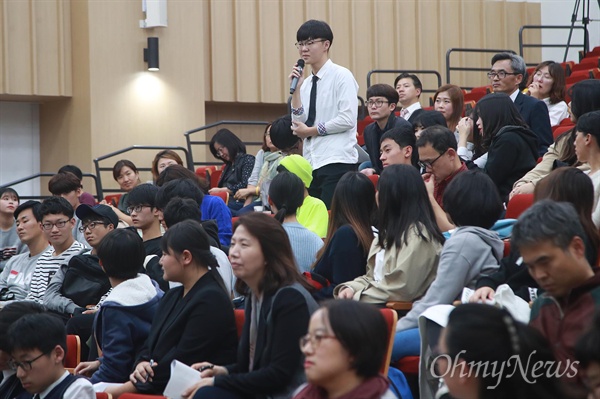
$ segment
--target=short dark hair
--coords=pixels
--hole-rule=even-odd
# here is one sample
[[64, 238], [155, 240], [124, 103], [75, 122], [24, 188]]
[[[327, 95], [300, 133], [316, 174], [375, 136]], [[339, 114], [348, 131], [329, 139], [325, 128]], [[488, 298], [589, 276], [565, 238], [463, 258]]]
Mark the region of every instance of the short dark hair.
[[42, 353], [47, 354], [51, 352], [57, 345], [61, 346], [66, 354], [67, 350], [65, 325], [59, 317], [51, 315], [47, 313], [36, 313], [23, 316], [12, 324], [7, 333], [9, 351], [13, 353], [18, 350], [30, 350], [39, 349]]
[[275, 218], [282, 223], [285, 217], [289, 215], [295, 215], [298, 209], [302, 204], [304, 200], [304, 184], [300, 178], [290, 172], [286, 171], [276, 175], [271, 182], [269, 189], [269, 198], [274, 204], [278, 211]]
[[417, 115], [413, 123], [413, 128], [415, 129], [418, 127], [427, 128], [433, 126], [438, 126], [447, 127], [447, 122], [444, 116], [441, 112], [433, 110], [424, 110]]
[[270, 137], [273, 144], [275, 146], [280, 150], [286, 152], [298, 146], [300, 138], [294, 134], [291, 128], [292, 123], [291, 116], [288, 114], [277, 119], [271, 124]]
[[191, 179], [177, 179], [170, 181], [158, 189], [155, 200], [155, 207], [163, 211], [171, 199], [176, 197], [185, 198], [191, 198], [199, 204], [201, 205], [204, 195], [196, 182]]
[[373, 305], [357, 301], [328, 300], [322, 304], [322, 309], [326, 310], [326, 316], [333, 333], [340, 343], [349, 354], [352, 360], [350, 366], [356, 370], [356, 374], [367, 379], [377, 375], [384, 361], [387, 348], [388, 334], [386, 321], [380, 311]]
[[42, 205], [39, 201], [28, 200], [17, 207], [14, 212], [14, 216], [15, 220], [18, 218], [19, 214], [27, 209], [31, 209], [33, 215], [36, 220], [36, 221], [41, 222], [42, 218], [40, 211]]
[[553, 78], [553, 83], [551, 87], [549, 95], [550, 99], [550, 104], [554, 104], [565, 100], [566, 84], [565, 72], [560, 63], [556, 63], [555, 61], [544, 61], [536, 66], [534, 71], [528, 79], [526, 85], [529, 86], [533, 81], [534, 75], [543, 68], [547, 66], [549, 75]]
[[577, 119], [586, 113], [600, 109], [600, 79], [587, 79], [576, 83], [572, 86], [569, 92], [569, 96], [571, 97], [571, 111], [573, 116]]
[[596, 144], [600, 147], [600, 110], [597, 111], [589, 112], [581, 116], [577, 121], [577, 125], [576, 130], [584, 134], [589, 134], [593, 136], [596, 140]]
[[7, 304], [0, 312], [0, 351], [9, 352], [10, 350], [7, 333], [12, 324], [22, 317], [28, 314], [42, 313], [45, 312], [45, 308], [36, 302], [30, 301], [21, 301], [17, 302], [12, 302]]
[[411, 79], [415, 88], [420, 90], [422, 93], [422, 84], [419, 78], [414, 74], [405, 73], [401, 73], [401, 74], [397, 76], [394, 82], [394, 87], [397, 87], [396, 86], [401, 79], [407, 79], [405, 78]]
[[63, 165], [58, 171], [58, 173], [65, 173], [69, 172], [73, 174], [81, 181], [83, 178], [83, 174], [80, 168], [74, 165]]
[[423, 130], [419, 138], [416, 142], [416, 147], [424, 147], [429, 144], [440, 154], [442, 154], [451, 148], [457, 151], [457, 142], [454, 133], [450, 131], [447, 127], [439, 126], [432, 126]]
[[367, 90], [367, 100], [372, 97], [385, 97], [387, 101], [391, 104], [397, 104], [399, 100], [399, 96], [395, 88], [387, 84], [375, 84], [370, 86]]
[[171, 199], [163, 210], [163, 219], [167, 227], [168, 228], [184, 220], [194, 220], [200, 222], [202, 217], [200, 206], [196, 201], [190, 198], [184, 198], [176, 197]]
[[0, 197], [1, 197], [6, 193], [12, 194], [17, 197], [17, 201], [20, 201], [20, 198], [16, 190], [10, 187], [0, 187]]
[[128, 229], [116, 229], [109, 232], [102, 240], [96, 249], [98, 257], [107, 276], [123, 280], [131, 279], [136, 277], [138, 273], [143, 267], [146, 254], [142, 239], [135, 231]]
[[517, 249], [524, 246], [536, 245], [543, 242], [548, 242], [557, 247], [563, 250], [567, 249], [575, 236], [579, 237], [585, 241], [585, 234], [577, 213], [573, 204], [566, 202], [557, 202], [550, 200], [543, 200], [534, 204], [523, 213], [513, 227], [511, 242], [511, 246]]
[[415, 134], [411, 125], [407, 123], [400, 126], [395, 127], [385, 132], [381, 137], [380, 142], [380, 146], [383, 141], [388, 139], [392, 140], [397, 143], [400, 147], [404, 147], [408, 146], [412, 147], [411, 164], [416, 167], [419, 159], [416, 144], [416, 138]]
[[66, 216], [70, 219], [72, 219], [74, 215], [74, 210], [71, 204], [65, 199], [61, 197], [55, 196], [47, 198], [42, 202], [39, 213], [40, 221], [47, 215], [54, 214], [61, 214]]
[[133, 162], [129, 160], [124, 159], [122, 160], [117, 161], [113, 167], [113, 177], [115, 181], [116, 181], [121, 173], [121, 170], [125, 167], [129, 167], [134, 173], [138, 173], [138, 169], [137, 168]]
[[305, 22], [301, 25], [296, 34], [296, 39], [298, 42], [307, 40], [312, 39], [324, 39], [329, 41], [331, 47], [333, 40], [333, 33], [330, 26], [326, 22], [318, 20], [313, 19]]
[[79, 178], [69, 171], [65, 173], [58, 173], [51, 178], [48, 184], [48, 188], [50, 192], [54, 195], [59, 195], [66, 194], [81, 188], [81, 182]]
[[137, 186], [130, 191], [128, 198], [128, 202], [130, 206], [143, 205], [147, 205], [152, 207], [156, 207], [156, 196], [159, 188], [152, 184], [145, 183]]
[[443, 208], [449, 215], [455, 225], [460, 226], [475, 226], [487, 229], [491, 228], [500, 216], [504, 208], [496, 186], [489, 176], [484, 173], [477, 170], [470, 170], [458, 174], [451, 181], [445, 190], [443, 196]]
[[208, 192], [209, 184], [206, 178], [201, 177], [185, 167], [181, 165], [172, 165], [167, 168], [161, 172], [156, 180], [156, 186], [160, 187], [169, 182], [173, 180], [180, 179], [190, 179], [194, 181], [198, 186], [201, 190], [204, 195]]
[[505, 52], [501, 52], [494, 55], [491, 61], [491, 66], [493, 66], [496, 62], [506, 60], [510, 60], [512, 69], [516, 73], [523, 75], [523, 81], [527, 80], [526, 79], [526, 65], [524, 59], [520, 56], [514, 53]]
[[[211, 139], [209, 144], [209, 148], [211, 152], [214, 157], [223, 161], [223, 162], [231, 164], [236, 158], [240, 154], [246, 154], [246, 148], [244, 144], [241, 139], [228, 129], [219, 129]], [[227, 149], [229, 153], [229, 160], [226, 161], [218, 155], [215, 146], [217, 142]]]

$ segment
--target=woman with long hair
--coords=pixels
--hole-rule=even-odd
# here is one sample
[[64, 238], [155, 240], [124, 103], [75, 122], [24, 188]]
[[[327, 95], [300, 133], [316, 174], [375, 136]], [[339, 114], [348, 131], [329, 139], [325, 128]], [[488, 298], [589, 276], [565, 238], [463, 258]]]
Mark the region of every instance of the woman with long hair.
[[152, 163], [151, 172], [153, 177], [153, 181], [156, 182], [161, 172], [171, 165], [179, 165], [183, 166], [183, 162], [181, 158], [175, 151], [171, 150], [162, 150], [156, 154], [154, 159]]
[[545, 61], [536, 66], [527, 83], [527, 94], [545, 102], [548, 107], [551, 126], [557, 126], [563, 119], [568, 118], [568, 107], [565, 101], [565, 97], [566, 87], [564, 70], [560, 64], [553, 61]]
[[325, 245], [317, 256], [317, 260], [312, 272], [326, 279], [329, 284], [312, 294], [317, 299], [333, 298], [333, 291], [337, 285], [354, 279], [365, 274], [367, 257], [373, 238], [372, 220], [375, 210], [375, 189], [371, 181], [364, 175], [358, 172], [347, 172], [337, 184], [332, 201], [331, 214]]
[[391, 165], [384, 169], [379, 180], [379, 190], [377, 196], [378, 206], [379, 234], [377, 239], [373, 240], [368, 257], [366, 274], [348, 282], [338, 285], [333, 292], [336, 297], [357, 300], [382, 305], [389, 301], [413, 301], [423, 295], [435, 277], [439, 258], [444, 238], [437, 224], [424, 182], [420, 174], [414, 167], [407, 165]]
[[231, 210], [234, 213], [244, 206], [244, 201], [234, 197], [239, 189], [247, 187], [255, 162], [255, 156], [246, 153], [246, 148], [243, 142], [234, 133], [227, 129], [219, 129], [211, 139], [209, 144], [209, 148], [214, 157], [221, 160], [225, 163], [221, 176], [218, 182], [218, 187], [209, 189], [209, 194], [214, 194], [218, 192], [227, 192], [230, 196], [228, 206]]
[[[523, 193], [532, 193], [536, 184], [541, 179], [546, 176], [557, 166], [563, 165], [572, 166], [577, 166], [577, 159], [574, 142], [575, 141], [576, 129], [574, 128], [558, 136], [553, 144], [549, 147], [548, 151], [537, 165], [514, 184], [511, 196]], [[575, 123], [583, 115], [589, 112], [600, 110], [600, 80], [596, 79], [588, 79], [574, 84], [570, 90], [571, 103], [570, 104], [570, 119]], [[587, 165], [579, 165], [583, 168], [587, 168]]]
[[289, 238], [298, 268], [301, 273], [309, 271], [312, 265], [315, 261], [317, 252], [323, 247], [323, 241], [317, 234], [309, 230], [298, 222], [296, 215], [298, 209], [302, 204], [304, 200], [304, 184], [301, 179], [292, 173], [288, 172], [280, 172], [272, 181], [269, 188], [269, 193], [268, 200], [272, 210], [275, 214], [275, 219], [281, 223]]
[[387, 330], [386, 323], [380, 311], [372, 306], [354, 301], [332, 301], [325, 302], [311, 317], [308, 332], [300, 341], [300, 347], [305, 357], [304, 368], [308, 382], [293, 399], [321, 399], [344, 398], [377, 399], [391, 399], [397, 397], [389, 389], [386, 377], [378, 374], [385, 359], [387, 338]]
[[[480, 304], [465, 304], [457, 307], [450, 313], [447, 325], [439, 338], [438, 355], [434, 358], [435, 376], [443, 379], [452, 398], [461, 399], [473, 398], [478, 399], [498, 399], [502, 398], [521, 399], [539, 398], [556, 399], [565, 397], [561, 391], [558, 378], [554, 375], [558, 366], [548, 342], [539, 332], [530, 327], [515, 320], [508, 311], [493, 306]], [[494, 372], [486, 372], [479, 365], [485, 365], [488, 371], [493, 367]]]
[[170, 377], [171, 362], [177, 360], [188, 365], [199, 359], [217, 363], [226, 363], [234, 361], [237, 338], [237, 333], [232, 304], [222, 279], [217, 270], [218, 264], [210, 249], [208, 237], [199, 222], [191, 220], [185, 220], [170, 227], [163, 237], [161, 244], [163, 255], [160, 261], [162, 266], [164, 280], [182, 284], [170, 289], [161, 300], [145, 344], [138, 356], [129, 382], [106, 390], [117, 397], [122, 393], [133, 392], [156, 394], [163, 392]]
[[282, 225], [273, 218], [262, 213], [254, 212], [241, 217], [235, 225], [229, 255], [236, 279], [236, 291], [245, 296], [245, 321], [238, 348], [237, 362], [223, 367], [216, 362], [204, 361], [191, 366], [201, 371], [202, 380], [184, 393], [183, 397], [196, 399], [213, 398], [222, 399], [256, 397], [288, 397], [304, 382], [303, 361], [298, 342], [306, 331], [311, 313], [318, 307], [306, 289], [310, 287], [296, 269], [291, 246]]
[[441, 112], [446, 120], [448, 128], [453, 132], [455, 132], [463, 111], [464, 103], [464, 97], [462, 89], [458, 86], [449, 84], [440, 87], [433, 96], [434, 106], [434, 110]]
[[506, 202], [514, 182], [522, 175], [535, 166], [538, 155], [538, 143], [537, 136], [526, 125], [509, 96], [503, 93], [493, 93], [487, 95], [480, 100], [475, 107], [476, 123], [482, 135], [482, 147], [487, 150], [487, 161], [483, 171], [490, 176], [496, 185], [502, 200]]

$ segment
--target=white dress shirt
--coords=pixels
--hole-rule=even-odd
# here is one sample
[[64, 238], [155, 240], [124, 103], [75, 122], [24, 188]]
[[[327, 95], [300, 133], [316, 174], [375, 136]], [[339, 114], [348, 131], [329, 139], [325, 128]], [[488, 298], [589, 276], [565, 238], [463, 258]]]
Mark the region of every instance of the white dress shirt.
[[[329, 164], [338, 163], [354, 164], [358, 162], [358, 154], [354, 146], [357, 142], [356, 137], [356, 129], [358, 106], [358, 84], [349, 70], [328, 60], [321, 68], [316, 75], [319, 79], [317, 85], [316, 110], [314, 126], [318, 127], [319, 135], [304, 139], [303, 155], [310, 163], [314, 170], [318, 169]], [[301, 107], [297, 109], [292, 109], [292, 120], [304, 122], [307, 120], [310, 103], [310, 94], [312, 86], [312, 75], [305, 79], [300, 89]]]
[[419, 101], [417, 101], [417, 102], [413, 104], [406, 108], [402, 108], [400, 112], [400, 116], [401, 114], [402, 116], [403, 110], [409, 111], [402, 117], [406, 120], [408, 120], [415, 111], [421, 109], [422, 107]]
[[548, 97], [541, 100], [547, 105], [549, 112], [551, 126], [555, 126], [559, 125], [562, 120], [569, 117], [568, 111], [568, 107], [565, 101], [561, 101], [555, 104], [550, 104], [550, 98]]

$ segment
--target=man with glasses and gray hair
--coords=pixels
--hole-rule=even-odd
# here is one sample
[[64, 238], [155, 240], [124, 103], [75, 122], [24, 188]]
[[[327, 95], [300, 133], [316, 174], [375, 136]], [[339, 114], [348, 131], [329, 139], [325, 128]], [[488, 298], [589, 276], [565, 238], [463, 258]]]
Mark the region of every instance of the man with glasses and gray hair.
[[494, 93], [504, 93], [509, 95], [519, 112], [523, 120], [536, 135], [538, 138], [538, 152], [539, 156], [543, 156], [549, 147], [554, 142], [551, 128], [549, 112], [546, 103], [528, 95], [522, 93], [520, 89], [526, 80], [526, 64], [522, 57], [512, 53], [505, 52], [494, 55], [491, 62], [492, 66], [491, 70], [487, 74]]

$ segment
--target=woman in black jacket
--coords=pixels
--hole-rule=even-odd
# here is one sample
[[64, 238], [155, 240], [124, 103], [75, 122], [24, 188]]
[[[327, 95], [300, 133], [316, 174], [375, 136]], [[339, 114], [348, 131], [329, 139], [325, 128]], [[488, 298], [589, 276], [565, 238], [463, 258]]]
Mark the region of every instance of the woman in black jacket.
[[538, 143], [537, 136], [528, 127], [521, 117], [517, 109], [508, 95], [501, 93], [493, 93], [487, 95], [478, 102], [475, 109], [475, 121], [480, 131], [483, 135], [483, 147], [487, 149], [487, 161], [483, 171], [490, 176], [496, 185], [502, 199], [506, 201], [514, 183], [528, 171], [536, 165], [538, 154]]

